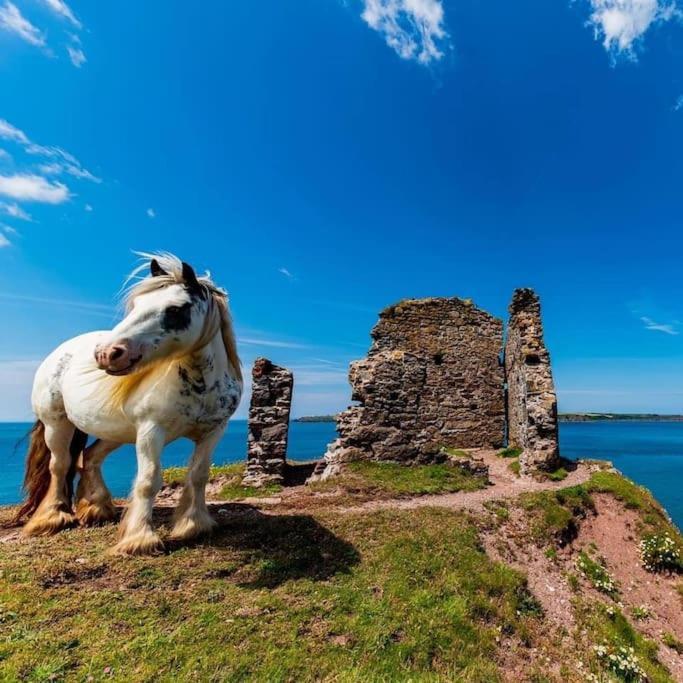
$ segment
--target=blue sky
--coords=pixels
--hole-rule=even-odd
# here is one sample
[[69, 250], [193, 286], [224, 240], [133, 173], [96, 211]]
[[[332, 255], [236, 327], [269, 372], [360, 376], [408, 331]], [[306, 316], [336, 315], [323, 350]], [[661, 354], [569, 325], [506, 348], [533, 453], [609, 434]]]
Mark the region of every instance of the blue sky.
[[683, 284], [681, 280], [683, 140], [683, 14], [666, 0], [536, 0], [490, 4], [475, 0], [275, 0], [257, 3], [99, 2], [52, 0], [0, 0], [0, 312], [0, 419], [28, 419], [31, 377], [39, 361], [62, 340], [92, 329], [107, 329], [116, 321], [115, 295], [135, 260], [131, 250], [169, 250], [212, 274], [229, 291], [245, 366], [260, 354], [295, 369], [296, 414], [336, 411], [348, 404], [347, 363], [365, 354], [378, 310], [400, 298], [440, 295], [468, 296], [488, 311], [503, 317], [513, 288], [534, 286], [542, 297], [547, 341], [552, 354], [561, 410], [683, 411]]

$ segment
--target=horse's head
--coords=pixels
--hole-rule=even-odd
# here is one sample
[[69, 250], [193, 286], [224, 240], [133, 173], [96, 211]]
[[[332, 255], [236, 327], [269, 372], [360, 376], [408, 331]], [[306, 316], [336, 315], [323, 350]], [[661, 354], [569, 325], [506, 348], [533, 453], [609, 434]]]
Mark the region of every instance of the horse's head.
[[[112, 330], [108, 339], [95, 348], [95, 357], [98, 367], [111, 375], [126, 375], [160, 360], [180, 357], [197, 348], [201, 340], [207, 336], [207, 315], [213, 306], [212, 295], [208, 288], [200, 282], [191, 266], [186, 263], [174, 260], [169, 262], [173, 269], [170, 273], [162, 267], [163, 260], [153, 258], [150, 262], [150, 277], [143, 280], [131, 290], [128, 301], [126, 317]], [[218, 330], [213, 327], [212, 334]]]

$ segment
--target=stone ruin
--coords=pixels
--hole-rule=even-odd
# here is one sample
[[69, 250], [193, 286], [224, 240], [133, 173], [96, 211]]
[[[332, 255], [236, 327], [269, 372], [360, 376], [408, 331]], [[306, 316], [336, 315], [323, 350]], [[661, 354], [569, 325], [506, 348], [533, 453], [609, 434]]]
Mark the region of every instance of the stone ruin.
[[382, 311], [379, 321], [372, 331], [373, 344], [366, 359], [351, 363], [349, 377], [352, 388], [352, 399], [361, 403], [338, 415], [337, 428], [340, 437], [328, 447], [323, 467], [315, 475], [324, 478], [336, 472], [344, 462], [361, 459], [398, 461], [407, 464], [428, 463], [446, 459], [443, 448], [498, 448], [503, 445], [505, 413], [503, 368], [500, 359], [503, 323], [466, 300], [456, 298], [431, 298], [403, 301]]
[[290, 412], [293, 387], [293, 375], [289, 370], [275, 365], [267, 358], [258, 358], [254, 363], [252, 374], [252, 391], [248, 422], [248, 439], [247, 462], [242, 485], [258, 487], [273, 483], [283, 484], [285, 476], [287, 444]]
[[349, 374], [353, 400], [360, 402], [340, 414], [337, 419], [338, 438], [330, 446], [312, 478], [323, 479], [338, 472], [346, 462], [361, 459], [398, 461], [407, 464], [438, 462], [445, 459], [444, 447], [497, 449], [503, 446], [508, 424], [508, 444], [524, 449], [520, 459], [520, 469], [524, 474], [555, 467], [558, 458], [556, 401], [548, 353], [543, 341], [538, 297], [529, 289], [515, 291], [510, 309], [510, 322], [503, 360], [503, 323], [466, 300], [455, 298], [434, 298], [403, 301], [384, 310], [371, 334], [373, 343], [367, 357], [351, 364]]
[[516, 289], [509, 308], [510, 317], [505, 348], [505, 370], [507, 385], [507, 411], [508, 443], [524, 450], [520, 460], [520, 470], [522, 474], [529, 474], [539, 469], [555, 469], [559, 463], [557, 412], [557, 400], [552, 376], [549, 353], [544, 343], [539, 298], [532, 289]]
[[[539, 299], [531, 289], [517, 289], [512, 297], [506, 343], [503, 350], [503, 323], [462, 298], [433, 298], [403, 301], [383, 310], [371, 334], [373, 342], [367, 357], [351, 364], [349, 374], [353, 400], [359, 402], [337, 416], [338, 439], [331, 443], [311, 478], [323, 479], [338, 472], [346, 462], [362, 459], [399, 462], [409, 465], [444, 461], [448, 457], [445, 449], [498, 449], [506, 443], [521, 448], [520, 472], [526, 475], [555, 468], [559, 463], [557, 405], [548, 351], [544, 344]], [[293, 384], [292, 373], [264, 358], [255, 360], [249, 420], [247, 464], [243, 484], [252, 486], [284, 482], [288, 430]], [[474, 456], [468, 466], [480, 473], [484, 471]]]

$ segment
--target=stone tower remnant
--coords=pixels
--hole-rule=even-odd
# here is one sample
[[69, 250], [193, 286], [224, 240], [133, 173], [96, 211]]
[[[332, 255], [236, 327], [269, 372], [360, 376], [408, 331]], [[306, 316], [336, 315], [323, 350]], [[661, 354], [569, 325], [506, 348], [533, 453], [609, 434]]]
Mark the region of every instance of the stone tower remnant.
[[293, 376], [291, 371], [276, 365], [266, 358], [257, 358], [254, 363], [252, 374], [252, 391], [248, 422], [248, 443], [247, 460], [243, 484], [247, 486], [261, 487], [271, 483], [283, 484], [285, 473], [289, 421], [293, 388]]
[[362, 459], [399, 461], [406, 464], [427, 463], [445, 459], [442, 447], [467, 448], [479, 447], [500, 448], [504, 440], [504, 374], [500, 356], [502, 348], [502, 322], [476, 307], [469, 301], [457, 298], [427, 298], [400, 302], [383, 310], [371, 334], [373, 342], [367, 358], [351, 363], [349, 377], [352, 388], [352, 399], [361, 403], [341, 413], [337, 419], [338, 439], [329, 446], [323, 462], [317, 469], [314, 478], [325, 478], [339, 470], [342, 463]]
[[533, 290], [524, 288], [515, 290], [509, 309], [510, 316], [505, 347], [505, 368], [507, 384], [507, 416], [509, 445], [523, 449], [520, 459], [520, 473], [531, 474], [537, 470], [551, 470], [557, 467], [559, 458], [557, 412], [557, 401], [551, 369], [549, 353], [544, 343], [539, 298]]

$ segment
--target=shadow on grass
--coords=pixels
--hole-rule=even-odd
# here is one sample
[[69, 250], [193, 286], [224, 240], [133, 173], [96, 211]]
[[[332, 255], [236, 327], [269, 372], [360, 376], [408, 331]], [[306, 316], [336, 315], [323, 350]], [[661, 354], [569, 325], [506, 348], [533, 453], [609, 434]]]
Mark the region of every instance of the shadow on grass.
[[317, 581], [324, 581], [339, 573], [346, 573], [360, 561], [360, 555], [353, 545], [337, 536], [310, 515], [283, 515], [265, 514], [251, 505], [236, 503], [232, 504], [209, 504], [209, 510], [219, 525], [213, 533], [192, 543], [168, 542], [167, 549], [171, 552], [182, 547], [207, 546], [245, 553], [244, 563], [256, 569], [257, 575], [239, 584], [244, 587], [259, 588], [274, 588], [288, 580], [305, 578]]

